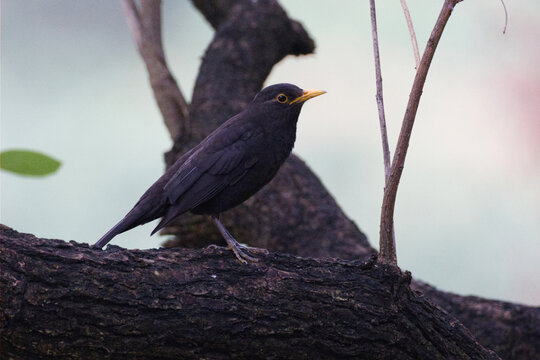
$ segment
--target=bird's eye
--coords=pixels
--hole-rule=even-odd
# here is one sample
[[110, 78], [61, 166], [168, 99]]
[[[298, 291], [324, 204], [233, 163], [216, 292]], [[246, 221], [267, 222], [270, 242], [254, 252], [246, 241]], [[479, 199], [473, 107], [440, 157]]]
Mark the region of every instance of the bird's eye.
[[276, 100], [280, 103], [285, 103], [288, 101], [288, 97], [285, 94], [281, 93], [283, 94], [279, 94], [276, 98]]

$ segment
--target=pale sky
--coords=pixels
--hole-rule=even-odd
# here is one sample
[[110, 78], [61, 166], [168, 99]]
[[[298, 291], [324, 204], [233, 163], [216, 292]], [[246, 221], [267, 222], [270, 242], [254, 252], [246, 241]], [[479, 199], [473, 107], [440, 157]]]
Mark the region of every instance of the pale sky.
[[[509, 20], [507, 34], [503, 35], [504, 13], [499, 1], [465, 0], [457, 6], [441, 39], [425, 86], [398, 195], [395, 218], [398, 258], [401, 268], [443, 290], [540, 305], [540, 117], [540, 2], [533, 0], [507, 1]], [[132, 41], [119, 2], [108, 0], [93, 1], [49, 0], [3, 0], [2, 7], [1, 149], [28, 148], [42, 151], [64, 162], [57, 175], [35, 180], [1, 172], [1, 222], [17, 230], [44, 237], [93, 243], [121, 218], [164, 170], [163, 154], [172, 145], [153, 98], [143, 64]], [[266, 83], [290, 82], [304, 88], [320, 88], [329, 92], [304, 106], [300, 119], [295, 151], [310, 165], [347, 213], [377, 247], [379, 214], [384, 180], [375, 93], [374, 71], [368, 1], [340, 1], [337, 7], [323, 0], [303, 1], [280, 1], [291, 17], [301, 21], [318, 44], [315, 55], [285, 59], [276, 66]], [[385, 101], [392, 151], [396, 140], [415, 72], [410, 40], [398, 0], [377, 2]], [[168, 61], [186, 97], [190, 98], [201, 57], [214, 32], [188, 1], [164, 1], [164, 38]], [[421, 50], [424, 46], [443, 1], [408, 1]], [[149, 235], [154, 225], [149, 224], [114, 238], [113, 244], [134, 248], [158, 247], [164, 238]]]

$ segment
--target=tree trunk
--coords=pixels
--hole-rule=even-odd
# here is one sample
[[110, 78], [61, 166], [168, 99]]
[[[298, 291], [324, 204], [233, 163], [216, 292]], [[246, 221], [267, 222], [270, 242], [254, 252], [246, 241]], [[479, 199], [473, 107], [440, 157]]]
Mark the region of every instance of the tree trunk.
[[1, 232], [2, 300], [2, 359], [227, 359], [321, 359], [344, 358], [369, 359], [498, 359], [497, 355], [478, 344], [466, 328], [450, 315], [429, 303], [410, 288], [410, 274], [377, 264], [374, 260], [367, 262], [305, 259], [282, 254], [269, 254], [255, 264], [241, 265], [230, 251], [216, 247], [194, 250], [186, 249], [128, 250], [113, 246], [104, 251], [94, 249], [85, 244], [36, 238], [2, 226]]

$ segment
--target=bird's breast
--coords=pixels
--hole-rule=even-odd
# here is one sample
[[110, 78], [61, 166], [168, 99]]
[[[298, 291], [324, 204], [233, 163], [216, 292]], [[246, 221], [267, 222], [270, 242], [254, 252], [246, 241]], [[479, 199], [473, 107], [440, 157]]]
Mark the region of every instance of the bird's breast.
[[294, 128], [288, 129], [285, 131], [278, 131], [272, 132], [267, 135], [267, 145], [265, 149], [268, 154], [272, 156], [273, 160], [280, 166], [286, 159], [290, 154], [293, 148], [295, 142], [296, 134], [296, 125]]

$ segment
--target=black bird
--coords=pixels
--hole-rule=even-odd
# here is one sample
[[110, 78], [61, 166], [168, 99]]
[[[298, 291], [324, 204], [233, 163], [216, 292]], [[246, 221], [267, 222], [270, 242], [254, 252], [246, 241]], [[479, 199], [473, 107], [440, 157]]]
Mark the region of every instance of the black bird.
[[249, 105], [243, 111], [227, 120], [197, 145], [182, 156], [146, 191], [128, 214], [93, 246], [100, 248], [104, 246], [116, 235], [161, 217], [163, 218], [151, 234], [153, 234], [168, 224], [176, 217], [189, 211], [196, 214], [208, 214], [239, 260], [244, 263], [248, 260], [258, 260], [244, 253], [241, 246], [219, 221], [219, 214], [240, 204], [258, 191], [272, 179], [291, 152], [295, 141], [297, 123], [300, 111], [305, 101], [325, 93], [324, 91], [312, 90], [305, 91], [294, 85], [283, 83], [267, 87], [257, 94]]

